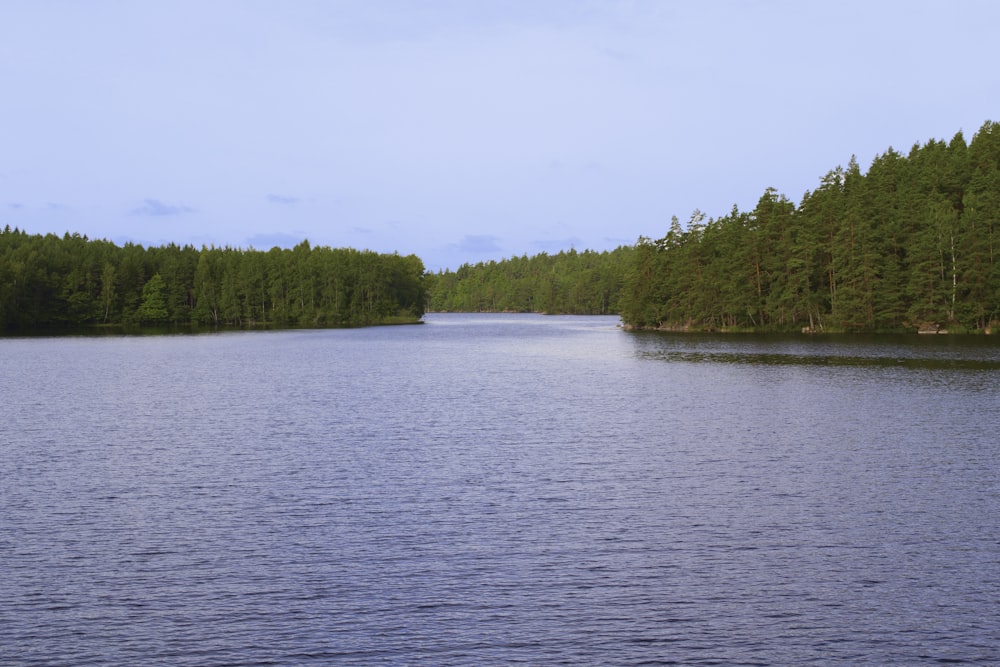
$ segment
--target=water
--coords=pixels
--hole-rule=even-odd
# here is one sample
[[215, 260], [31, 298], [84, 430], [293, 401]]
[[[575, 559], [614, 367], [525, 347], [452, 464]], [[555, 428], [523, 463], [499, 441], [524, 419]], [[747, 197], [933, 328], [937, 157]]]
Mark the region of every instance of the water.
[[422, 326], [370, 329], [237, 333], [198, 336], [0, 340], [0, 504], [0, 664], [21, 665], [571, 665], [1000, 664], [1000, 480], [998, 458], [1000, 343], [983, 337], [831, 338], [629, 334], [612, 318], [431, 314]]

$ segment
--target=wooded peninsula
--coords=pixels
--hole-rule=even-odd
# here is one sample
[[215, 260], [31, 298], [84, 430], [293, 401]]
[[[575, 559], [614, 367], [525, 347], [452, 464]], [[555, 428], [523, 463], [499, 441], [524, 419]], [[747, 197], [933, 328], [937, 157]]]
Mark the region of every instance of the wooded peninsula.
[[914, 145], [907, 156], [891, 148], [876, 157], [865, 174], [854, 160], [825, 174], [817, 190], [805, 193], [798, 206], [768, 187], [752, 211], [733, 210], [721, 218], [708, 218], [697, 209], [684, 226], [675, 216], [665, 236], [655, 239], [643, 237], [633, 246], [606, 253], [574, 252], [469, 265], [430, 277], [430, 303], [433, 309], [539, 311], [578, 313], [618, 312], [627, 327], [703, 331], [905, 332], [912, 331], [988, 332], [1000, 317], [1000, 123], [986, 122], [968, 144], [960, 131], [947, 143], [940, 140]]
[[996, 235], [1000, 230], [1000, 124], [988, 121], [968, 144], [960, 131], [950, 140], [915, 144], [906, 156], [889, 147], [863, 174], [855, 158], [824, 175], [817, 190], [805, 193], [798, 206], [769, 187], [751, 212], [734, 208], [724, 217], [709, 218], [697, 209], [684, 226], [675, 216], [663, 238], [640, 237], [635, 244], [604, 252], [574, 250], [465, 265], [429, 274], [418, 256], [310, 246], [307, 240], [291, 249], [251, 250], [170, 245], [148, 248], [73, 235], [31, 235], [8, 226], [0, 232], [0, 331], [12, 332], [93, 326], [136, 327], [287, 327], [358, 326], [419, 321], [425, 311], [619, 314], [627, 327], [695, 331], [802, 331], [812, 332], [911, 331], [990, 332], [1000, 317], [1000, 267]]

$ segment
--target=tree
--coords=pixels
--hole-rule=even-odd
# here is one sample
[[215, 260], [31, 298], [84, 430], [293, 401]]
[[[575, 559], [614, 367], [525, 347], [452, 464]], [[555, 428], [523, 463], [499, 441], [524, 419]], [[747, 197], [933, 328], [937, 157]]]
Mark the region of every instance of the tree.
[[101, 291], [100, 302], [103, 313], [102, 322], [107, 323], [114, 305], [117, 294], [115, 283], [115, 266], [106, 260], [102, 268], [101, 279]]
[[142, 302], [137, 311], [137, 319], [144, 324], [159, 324], [165, 322], [169, 315], [166, 304], [165, 295], [166, 286], [162, 277], [157, 272], [145, 284], [142, 291]]

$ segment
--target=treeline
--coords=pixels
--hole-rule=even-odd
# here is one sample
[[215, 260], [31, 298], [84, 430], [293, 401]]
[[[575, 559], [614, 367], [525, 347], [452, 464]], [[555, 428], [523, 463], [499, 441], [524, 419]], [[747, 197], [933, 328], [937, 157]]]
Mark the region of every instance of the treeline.
[[751, 212], [740, 212], [735, 206], [728, 216], [708, 220], [697, 210], [684, 228], [675, 217], [666, 236], [656, 240], [641, 238], [636, 246], [621, 309], [623, 320], [632, 326], [686, 329], [749, 328], [759, 330], [866, 331], [919, 329], [986, 330], [1000, 317], [1000, 123], [986, 122], [968, 145], [960, 132], [948, 143], [936, 139], [914, 147], [905, 156], [890, 148], [863, 175], [853, 157], [847, 168], [830, 171], [815, 191], [806, 193], [798, 206], [769, 188]]
[[633, 249], [624, 246], [612, 251], [564, 251], [554, 255], [543, 253], [531, 257], [525, 256], [473, 264], [464, 264], [455, 271], [445, 270], [427, 276], [428, 284], [429, 309], [433, 311], [474, 312], [541, 312], [553, 314], [606, 314], [619, 312], [622, 292]]
[[105, 324], [131, 327], [155, 325], [235, 326], [353, 326], [416, 320], [423, 315], [426, 299], [423, 282], [424, 266], [418, 257], [314, 246], [305, 241], [291, 250], [276, 248], [266, 251], [170, 245], [150, 248], [128, 243], [120, 247], [111, 242], [76, 235], [31, 235], [8, 226], [0, 234], [0, 330], [25, 330]]
[[826, 174], [817, 190], [806, 192], [798, 206], [769, 187], [752, 211], [737, 210], [714, 220], [696, 210], [684, 227], [675, 216], [665, 237], [607, 251], [567, 251], [465, 265], [427, 275], [419, 257], [309, 246], [263, 251], [169, 245], [147, 248], [71, 235], [32, 235], [7, 227], [0, 234], [0, 331], [102, 324], [228, 326], [349, 326], [419, 320], [426, 308], [434, 311], [620, 314], [625, 324], [639, 328], [846, 331], [896, 331], [910, 329], [987, 330], [1000, 318], [1000, 124], [987, 121], [968, 144], [960, 132], [949, 142], [932, 140], [903, 155], [890, 148], [863, 174], [855, 160]]

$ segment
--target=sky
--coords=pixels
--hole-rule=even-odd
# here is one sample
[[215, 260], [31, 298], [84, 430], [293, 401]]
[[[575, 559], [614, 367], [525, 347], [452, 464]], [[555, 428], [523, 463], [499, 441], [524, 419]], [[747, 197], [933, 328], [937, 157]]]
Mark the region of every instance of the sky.
[[751, 208], [769, 186], [796, 203], [830, 171], [856, 157], [863, 171], [891, 146], [905, 155], [913, 145], [962, 133], [969, 142], [986, 120], [1000, 120], [1000, 71], [995, 44], [1000, 2], [990, 0], [316, 0], [0, 0], [0, 223], [36, 234], [71, 232], [121, 243], [234, 246], [262, 250], [300, 243], [419, 255], [431, 272], [482, 261], [565, 250], [606, 250], [666, 234], [673, 215], [685, 223], [697, 208], [712, 218]]

